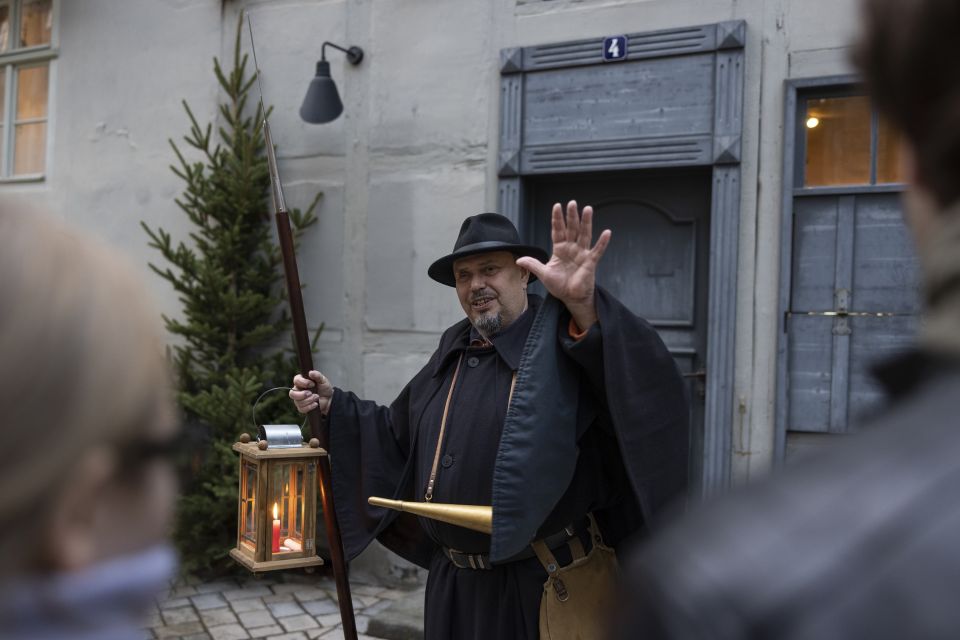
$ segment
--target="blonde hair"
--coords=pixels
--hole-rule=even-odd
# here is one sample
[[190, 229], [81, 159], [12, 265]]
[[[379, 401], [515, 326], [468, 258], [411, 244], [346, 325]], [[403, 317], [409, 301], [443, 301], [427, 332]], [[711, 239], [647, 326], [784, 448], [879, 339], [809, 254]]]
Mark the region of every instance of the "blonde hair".
[[26, 211], [0, 203], [0, 421], [4, 454], [0, 462], [0, 563], [16, 551], [18, 528], [10, 527], [10, 519], [29, 512], [31, 520], [41, 520], [46, 500], [68, 481], [72, 461], [89, 447], [137, 442], [141, 432], [173, 418], [167, 363], [164, 354], [158, 314], [154, 310], [133, 267], [112, 250], [33, 211]]

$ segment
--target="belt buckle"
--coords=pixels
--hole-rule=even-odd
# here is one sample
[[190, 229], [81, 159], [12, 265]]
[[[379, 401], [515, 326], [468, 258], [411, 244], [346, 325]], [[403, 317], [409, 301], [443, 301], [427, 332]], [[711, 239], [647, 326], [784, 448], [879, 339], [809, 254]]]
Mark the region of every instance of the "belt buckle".
[[471, 557], [470, 555], [455, 549], [449, 549], [447, 554], [449, 559], [455, 567], [462, 569], [468, 569], [473, 568], [470, 563]]
[[470, 569], [474, 570], [487, 569], [491, 568], [485, 562], [483, 558], [483, 554], [471, 554], [452, 549], [447, 549], [446, 554], [448, 558], [455, 567], [462, 569]]
[[462, 555], [459, 551], [449, 548], [445, 548], [445, 554], [449, 560], [455, 567], [459, 568], [463, 568], [460, 563], [458, 557]]

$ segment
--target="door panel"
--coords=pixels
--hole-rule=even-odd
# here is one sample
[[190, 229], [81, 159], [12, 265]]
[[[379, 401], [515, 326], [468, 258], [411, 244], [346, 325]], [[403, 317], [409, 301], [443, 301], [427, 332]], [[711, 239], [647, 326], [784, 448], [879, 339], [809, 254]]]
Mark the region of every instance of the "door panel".
[[795, 200], [790, 304], [786, 321], [788, 353], [787, 378], [787, 433], [794, 432], [844, 433], [852, 429], [858, 420], [880, 406], [884, 397], [869, 371], [874, 364], [910, 347], [920, 325], [920, 269], [909, 233], [902, 220], [898, 193], [803, 196]]
[[[706, 344], [711, 182], [710, 170], [639, 171], [601, 174], [579, 174], [526, 179], [527, 213], [521, 222], [532, 242], [550, 251], [550, 212], [554, 203], [575, 200], [582, 206], [591, 205], [594, 209], [594, 241], [605, 228], [613, 230], [612, 240], [598, 270], [598, 282], [635, 313], [649, 321], [658, 331], [687, 379], [691, 400], [691, 481], [699, 487], [702, 465], [704, 382]], [[542, 286], [536, 282], [532, 290], [542, 294]]]

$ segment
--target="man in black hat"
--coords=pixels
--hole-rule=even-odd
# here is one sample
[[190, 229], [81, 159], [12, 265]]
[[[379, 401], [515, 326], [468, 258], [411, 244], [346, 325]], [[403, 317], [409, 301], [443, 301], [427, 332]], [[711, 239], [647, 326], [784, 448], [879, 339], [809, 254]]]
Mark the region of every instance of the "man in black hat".
[[[661, 506], [684, 493], [687, 477], [688, 408], [681, 379], [671, 356], [654, 330], [595, 284], [596, 268], [611, 238], [607, 229], [592, 247], [592, 209], [569, 202], [564, 216], [560, 203], [553, 207], [551, 257], [539, 248], [521, 243], [515, 226], [504, 216], [488, 212], [465, 219], [452, 252], [429, 266], [430, 278], [455, 288], [467, 318], [443, 332], [437, 351], [388, 408], [333, 387], [324, 375], [311, 371], [310, 380], [297, 375], [290, 395], [301, 412], [319, 409], [329, 417], [333, 474], [332, 488], [347, 557], [355, 557], [375, 536], [390, 549], [430, 571], [426, 591], [425, 631], [427, 639], [538, 638], [538, 610], [546, 574], [529, 543], [542, 539], [562, 563], [571, 560], [566, 543], [578, 535], [590, 549], [585, 530], [587, 513], [594, 513], [607, 544], [622, 546], [648, 527]], [[445, 504], [493, 505], [493, 531], [490, 535], [435, 521], [369, 507], [369, 496]], [[538, 277], [550, 295], [545, 299], [526, 294], [527, 284]]]

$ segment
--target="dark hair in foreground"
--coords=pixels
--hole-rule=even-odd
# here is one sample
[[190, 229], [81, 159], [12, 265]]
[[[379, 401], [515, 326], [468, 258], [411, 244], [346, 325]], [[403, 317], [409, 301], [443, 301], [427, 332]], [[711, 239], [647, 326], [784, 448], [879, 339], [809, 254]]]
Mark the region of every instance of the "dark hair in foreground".
[[869, 89], [880, 110], [906, 137], [915, 154], [917, 181], [928, 190], [943, 207], [960, 200], [960, 70], [957, 63], [960, 38], [960, 0], [864, 0], [863, 5], [865, 28], [855, 55], [855, 61], [864, 74]]

